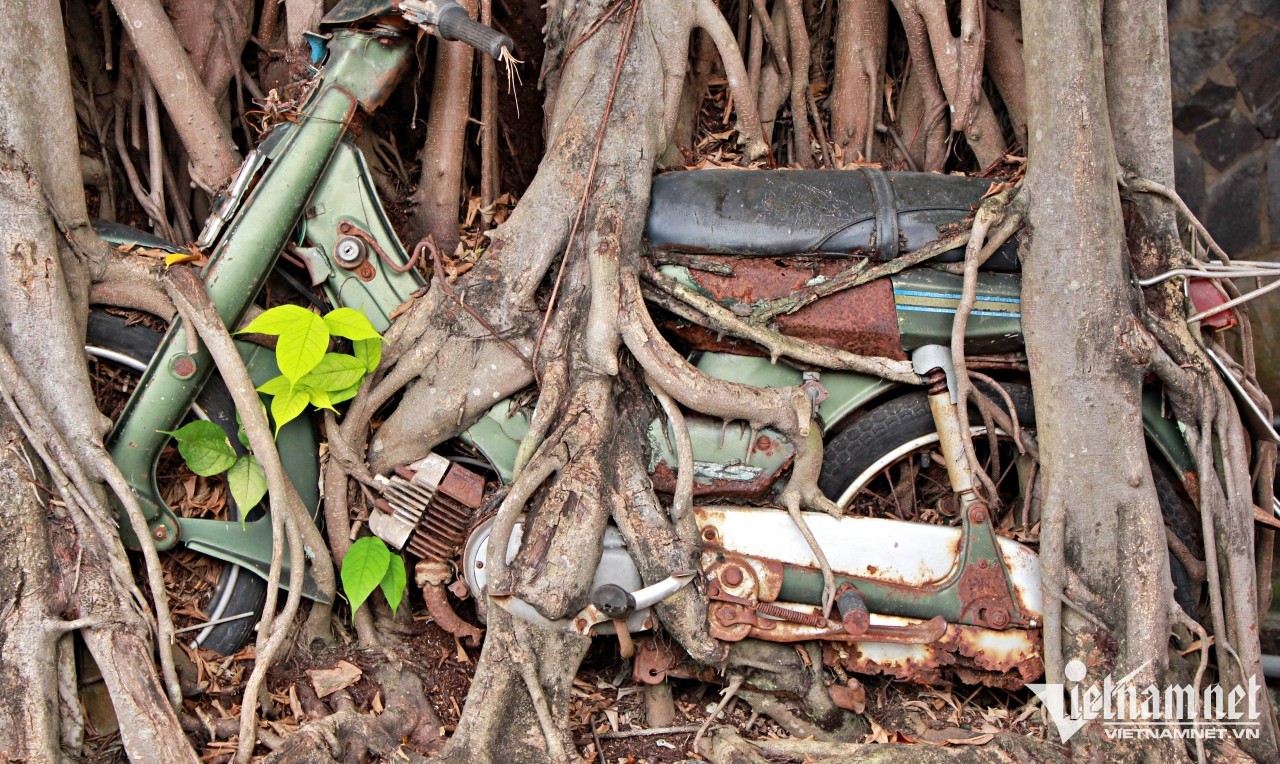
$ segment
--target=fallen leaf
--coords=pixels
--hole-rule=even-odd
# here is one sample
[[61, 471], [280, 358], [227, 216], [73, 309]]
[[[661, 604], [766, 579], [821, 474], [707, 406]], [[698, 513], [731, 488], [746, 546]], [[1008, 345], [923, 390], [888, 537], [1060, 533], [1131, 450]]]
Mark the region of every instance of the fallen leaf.
[[981, 745], [993, 739], [994, 735], [989, 733], [976, 733], [971, 730], [955, 727], [948, 727], [940, 729], [928, 729], [919, 734], [919, 739], [938, 745]]
[[355, 665], [343, 660], [333, 667], [328, 669], [309, 670], [305, 672], [311, 677], [312, 685], [318, 697], [323, 698], [337, 691], [355, 684], [362, 677], [362, 671]]

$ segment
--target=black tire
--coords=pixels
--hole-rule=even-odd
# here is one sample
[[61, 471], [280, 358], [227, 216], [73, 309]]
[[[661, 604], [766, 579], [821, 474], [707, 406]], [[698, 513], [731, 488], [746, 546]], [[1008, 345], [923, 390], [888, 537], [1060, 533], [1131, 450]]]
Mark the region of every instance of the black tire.
[[[226, 655], [232, 654], [249, 642], [262, 610], [266, 595], [266, 583], [256, 575], [239, 566], [223, 563], [221, 572], [207, 603], [202, 603], [205, 612], [214, 620], [248, 612], [254, 615], [224, 623], [199, 631], [193, 642], [201, 647]], [[141, 325], [127, 325], [125, 319], [105, 312], [93, 311], [89, 318], [86, 346], [86, 352], [100, 362], [120, 364], [123, 357], [135, 371], [146, 366], [158, 348], [163, 334]], [[236, 434], [235, 408], [224, 382], [216, 375], [206, 383], [195, 404], [207, 419], [216, 423], [226, 432], [232, 445], [241, 449]], [[228, 496], [228, 519], [239, 520], [239, 510]]]
[[[834, 501], [839, 501], [846, 490], [883, 457], [936, 432], [926, 395], [922, 392], [911, 392], [864, 412], [831, 438], [826, 445], [824, 465], [819, 482], [824, 493]], [[1155, 485], [1166, 524], [1193, 550], [1198, 549], [1193, 510], [1177, 488], [1162, 457], [1149, 449]], [[1184, 566], [1171, 554], [1169, 558], [1175, 598], [1184, 611], [1198, 620], [1197, 609], [1198, 595]], [[1014, 382], [1003, 385], [1013, 401], [1020, 425], [1025, 428], [1035, 428], [1035, 416], [1030, 387]], [[971, 409], [971, 425], [980, 427], [982, 421], [976, 409]], [[1003, 409], [1003, 401], [994, 395], [988, 395]]]

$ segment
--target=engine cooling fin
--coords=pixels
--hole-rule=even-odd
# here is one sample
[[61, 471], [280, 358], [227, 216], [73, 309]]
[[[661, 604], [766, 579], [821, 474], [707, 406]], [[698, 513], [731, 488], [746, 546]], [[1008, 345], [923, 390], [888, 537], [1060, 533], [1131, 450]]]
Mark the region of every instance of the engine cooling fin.
[[391, 477], [379, 476], [375, 478], [382, 490], [382, 497], [373, 502], [377, 511], [370, 516], [369, 525], [371, 531], [394, 548], [405, 550], [422, 559], [449, 562], [455, 560], [460, 552], [475, 512], [483, 503], [484, 477], [437, 454], [431, 454], [422, 460], [409, 466], [397, 468]]

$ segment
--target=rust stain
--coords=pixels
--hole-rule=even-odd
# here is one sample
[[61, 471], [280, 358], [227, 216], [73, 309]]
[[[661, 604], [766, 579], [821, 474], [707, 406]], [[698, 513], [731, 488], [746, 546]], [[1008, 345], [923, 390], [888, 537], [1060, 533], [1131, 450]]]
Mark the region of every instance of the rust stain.
[[[772, 486], [779, 476], [787, 472], [794, 457], [790, 456], [776, 471], [770, 472], [765, 471], [750, 481], [741, 481], [718, 478], [705, 482], [694, 480], [692, 492], [695, 496], [712, 494], [719, 498], [754, 499], [762, 497]], [[669, 495], [674, 494], [677, 476], [674, 470], [664, 462], [659, 462], [650, 476], [655, 491]]]
[[[867, 284], [830, 295], [789, 314], [774, 318], [777, 328], [785, 335], [855, 353], [905, 360], [890, 279], [879, 279]], [[719, 258], [729, 265], [733, 275], [724, 275], [691, 268], [690, 273], [695, 282], [723, 304], [747, 303], [786, 296], [810, 286], [814, 279], [832, 277], [847, 269], [853, 261], [847, 258], [744, 258]], [[764, 355], [750, 344], [716, 336], [703, 327], [675, 327], [677, 334], [696, 349], [730, 351], [741, 354]]]

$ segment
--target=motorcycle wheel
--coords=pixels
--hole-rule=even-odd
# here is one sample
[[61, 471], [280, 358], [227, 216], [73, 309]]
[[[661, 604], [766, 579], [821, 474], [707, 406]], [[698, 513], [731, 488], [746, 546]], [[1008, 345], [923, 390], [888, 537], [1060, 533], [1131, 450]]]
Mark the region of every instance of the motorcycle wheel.
[[[827, 441], [819, 484], [826, 495], [850, 513], [926, 522], [951, 522], [944, 503], [953, 493], [937, 446], [938, 437], [925, 393], [913, 392], [866, 411]], [[996, 483], [1007, 514], [1020, 512], [1023, 476], [1016, 467], [1017, 452], [1011, 437], [1001, 432], [998, 441], [1000, 471], [994, 471], [986, 429], [976, 408], [970, 407], [970, 418], [976, 454]], [[1154, 480], [1165, 522], [1188, 548], [1198, 553], [1201, 548], [1195, 510], [1177, 488], [1163, 459], [1149, 448]], [[1199, 596], [1185, 567], [1171, 554], [1169, 558], [1175, 598], [1184, 611], [1196, 619]], [[1003, 384], [1014, 404], [1021, 428], [1034, 431], [1035, 417], [1030, 387], [1016, 382]], [[983, 390], [1003, 411], [1004, 400]]]
[[[107, 396], [122, 406], [158, 347], [164, 335], [143, 325], [129, 325], [123, 317], [95, 310], [90, 314], [85, 348], [100, 408], [110, 408], [103, 405]], [[204, 628], [197, 632], [191, 644], [227, 655], [236, 652], [248, 642], [258, 621], [266, 595], [266, 582], [242, 567], [199, 555], [200, 567], [208, 592], [201, 608], [211, 622], [247, 613], [251, 615]], [[236, 436], [235, 406], [224, 383], [216, 374], [206, 383], [191, 411], [191, 417], [213, 421], [226, 431], [230, 442], [239, 451], [243, 451]], [[226, 519], [239, 520], [240, 510], [228, 494], [226, 501]], [[103, 380], [114, 390], [102, 394]], [[103, 413], [113, 418], [119, 412], [104, 409]], [[177, 554], [196, 555], [191, 551], [180, 548]]]

